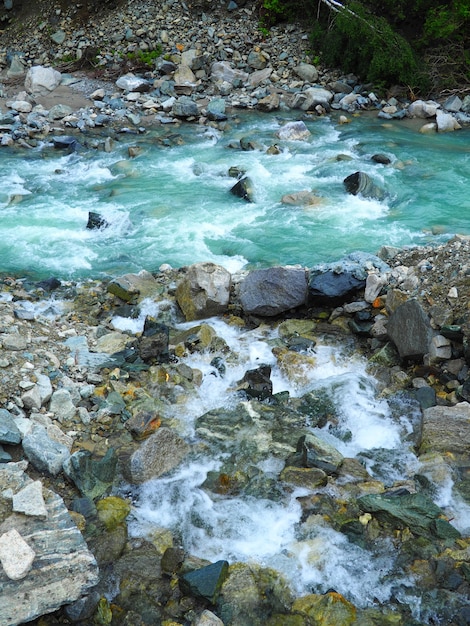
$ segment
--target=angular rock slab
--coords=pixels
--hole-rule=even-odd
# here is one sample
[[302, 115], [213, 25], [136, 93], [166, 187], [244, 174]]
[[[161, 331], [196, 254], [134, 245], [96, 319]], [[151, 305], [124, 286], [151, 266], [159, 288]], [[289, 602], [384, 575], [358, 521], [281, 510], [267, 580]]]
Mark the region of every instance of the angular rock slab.
[[221, 560], [202, 568], [189, 572], [181, 577], [180, 582], [180, 587], [183, 593], [206, 599], [214, 605], [222, 585], [228, 575], [229, 565], [227, 561]]
[[25, 90], [34, 95], [44, 95], [52, 91], [58, 87], [62, 79], [60, 72], [50, 67], [45, 67], [40, 65], [38, 66], [33, 66], [28, 70], [25, 81]]
[[[62, 498], [49, 490], [43, 489], [47, 513], [47, 519], [13, 513], [0, 524], [0, 536], [14, 529], [24, 538], [35, 553], [33, 566], [22, 580], [12, 580], [0, 568], [0, 625], [5, 626], [16, 626], [32, 620], [42, 615], [55, 611], [63, 605], [77, 600], [89, 588], [97, 584], [99, 579], [96, 561], [92, 553], [88, 549], [80, 532], [71, 519]], [[14, 492], [25, 482], [29, 481], [19, 464], [8, 464], [5, 468], [11, 479], [10, 485]], [[16, 471], [8, 472], [9, 465]]]
[[417, 300], [409, 300], [398, 307], [392, 314], [388, 323], [387, 330], [389, 337], [396, 347], [401, 358], [406, 359], [421, 359], [429, 350], [430, 344], [434, 333], [427, 315]]
[[158, 477], [168, 472], [178, 466], [190, 450], [190, 446], [175, 432], [168, 427], [162, 427], [147, 439], [144, 442], [131, 456], [128, 471], [131, 482], [138, 484], [150, 479]]
[[206, 318], [225, 313], [229, 302], [231, 282], [231, 275], [225, 268], [212, 263], [198, 263], [189, 267], [186, 275], [177, 286], [176, 299], [187, 321]]
[[256, 270], [250, 273], [240, 285], [240, 300], [245, 313], [266, 316], [274, 316], [303, 305], [307, 297], [307, 283], [306, 272], [302, 269], [276, 267], [266, 269]]
[[450, 453], [453, 455], [467, 455], [470, 448], [470, 406], [468, 402], [462, 402], [452, 407], [440, 406], [435, 406], [425, 409], [423, 413], [423, 428], [421, 450], [423, 452], [428, 451], [435, 452]]

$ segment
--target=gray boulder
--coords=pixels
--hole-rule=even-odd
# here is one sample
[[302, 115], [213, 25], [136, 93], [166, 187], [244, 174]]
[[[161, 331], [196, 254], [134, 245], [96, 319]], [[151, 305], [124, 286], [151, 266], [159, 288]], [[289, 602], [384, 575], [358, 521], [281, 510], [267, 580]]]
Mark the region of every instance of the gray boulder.
[[300, 63], [298, 66], [294, 67], [294, 72], [300, 79], [309, 83], [315, 83], [318, 79], [318, 71], [314, 65], [306, 63]]
[[423, 118], [427, 118], [435, 116], [437, 111], [440, 106], [436, 101], [430, 101], [416, 100], [409, 105], [408, 110], [408, 114], [412, 117]]
[[132, 73], [129, 73], [118, 78], [116, 82], [116, 86], [125, 91], [130, 92], [145, 92], [149, 90], [150, 86], [149, 82], [145, 79], [137, 76]]
[[21, 443], [21, 434], [18, 428], [15, 423], [13, 416], [5, 409], [0, 409], [0, 444], [4, 444], [15, 445]]
[[131, 456], [128, 469], [129, 478], [132, 482], [137, 484], [142, 483], [152, 478], [156, 478], [168, 472], [178, 466], [188, 453], [190, 449], [189, 445], [171, 429], [166, 427], [162, 427], [142, 443], [139, 449], [134, 452]]
[[291, 121], [293, 122], [288, 122], [282, 126], [280, 130], [275, 133], [277, 137], [282, 140], [304, 140], [308, 138], [311, 134], [307, 127], [303, 121]]
[[437, 128], [438, 132], [450, 132], [461, 129], [461, 125], [459, 124], [457, 120], [451, 113], [447, 113], [443, 111], [438, 110], [436, 113], [436, 120]]
[[172, 112], [175, 116], [185, 118], [190, 117], [197, 116], [199, 112], [197, 104], [188, 96], [184, 95], [174, 102], [172, 109]]
[[233, 85], [238, 83], [241, 84], [246, 82], [248, 78], [248, 74], [246, 72], [233, 68], [228, 61], [222, 61], [218, 62], [214, 62], [211, 67], [211, 72], [210, 77], [213, 82], [227, 82]]
[[45, 427], [39, 424], [35, 424], [31, 430], [24, 438], [22, 443], [25, 454], [35, 468], [40, 471], [56, 476], [62, 469], [62, 465], [70, 456], [69, 450], [65, 445], [50, 438]]
[[450, 453], [454, 455], [467, 455], [470, 445], [470, 405], [466, 402], [462, 402], [452, 407], [440, 406], [435, 406], [428, 408], [423, 411], [423, 432], [422, 437], [421, 452], [433, 452]]
[[127, 302], [134, 300], [140, 300], [146, 297], [154, 295], [157, 291], [158, 286], [157, 282], [151, 273], [145, 270], [141, 270], [138, 274], [126, 274], [112, 280], [108, 285], [107, 290], [114, 295]]
[[224, 313], [229, 303], [231, 283], [231, 274], [224, 268], [212, 263], [198, 263], [189, 267], [187, 273], [177, 286], [176, 293], [176, 299], [187, 321], [207, 318]]
[[319, 304], [336, 305], [342, 303], [352, 296], [359, 290], [365, 287], [365, 276], [358, 275], [357, 272], [345, 269], [311, 269], [308, 287], [309, 299], [314, 304]]
[[431, 326], [429, 318], [417, 300], [411, 299], [396, 308], [390, 317], [387, 328], [388, 335], [390, 339], [395, 345], [402, 359], [407, 359], [420, 360], [424, 355], [428, 353], [430, 345], [434, 332]]
[[51, 67], [37, 66], [33, 66], [27, 72], [25, 80], [25, 90], [34, 95], [45, 95], [57, 88], [61, 81], [61, 73]]
[[240, 285], [240, 300], [245, 313], [266, 316], [274, 316], [303, 305], [307, 296], [307, 280], [305, 270], [281, 267], [275, 267], [252, 271]]
[[253, 202], [253, 186], [252, 182], [250, 178], [246, 176], [240, 179], [231, 187], [230, 192], [234, 195], [247, 201], [248, 202]]
[[300, 105], [300, 109], [307, 111], [313, 109], [319, 105], [325, 108], [327, 108], [335, 95], [332, 92], [326, 89], [318, 87], [311, 87], [302, 92], [306, 97], [305, 101]]
[[261, 70], [265, 68], [267, 64], [267, 59], [262, 53], [252, 49], [248, 55], [247, 64], [252, 68], [256, 70]]

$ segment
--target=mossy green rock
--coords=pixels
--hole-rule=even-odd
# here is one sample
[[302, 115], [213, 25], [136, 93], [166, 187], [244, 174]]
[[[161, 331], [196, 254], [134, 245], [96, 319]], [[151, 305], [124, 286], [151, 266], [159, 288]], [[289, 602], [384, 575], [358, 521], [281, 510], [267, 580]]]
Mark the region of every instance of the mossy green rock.
[[333, 591], [323, 595], [311, 594], [295, 600], [291, 610], [309, 618], [309, 623], [321, 626], [349, 626], [355, 623], [356, 619], [356, 607], [340, 594]]
[[124, 499], [115, 496], [111, 496], [98, 501], [96, 504], [99, 519], [103, 522], [108, 531], [114, 530], [118, 525], [122, 524], [130, 512], [131, 508], [130, 504]]

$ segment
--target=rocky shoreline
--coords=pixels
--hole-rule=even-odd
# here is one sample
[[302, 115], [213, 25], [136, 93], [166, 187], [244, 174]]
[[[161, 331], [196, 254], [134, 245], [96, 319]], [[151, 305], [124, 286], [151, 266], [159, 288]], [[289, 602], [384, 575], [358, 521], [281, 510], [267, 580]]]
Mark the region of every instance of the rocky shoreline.
[[[152, 542], [128, 538], [125, 521], [133, 504], [119, 494], [119, 486], [127, 481], [138, 484], [174, 469], [204, 445], [226, 449], [235, 432], [252, 440], [248, 456], [238, 458], [236, 474], [228, 462], [204, 486], [215, 493], [257, 493], [261, 498], [302, 484], [313, 492], [302, 504], [309, 519], [319, 504], [335, 529], [371, 548], [378, 539], [393, 535], [404, 566], [425, 598], [435, 586], [452, 602], [448, 608], [436, 600], [436, 613], [463, 624], [468, 611], [468, 543], [433, 504], [419, 480], [389, 485], [372, 478], [358, 461], [345, 458], [303, 426], [307, 413], [310, 426], [324, 426], [330, 419], [320, 398], [307, 394], [299, 399], [273, 396], [269, 366], [249, 371], [227, 394], [240, 399], [238, 409], [212, 411], [195, 419], [195, 439], [181, 432], [172, 410], [175, 403], [183, 407], [203, 382], [203, 374], [185, 363], [195, 352], [207, 351], [216, 374], [237, 357], [210, 324], [215, 315], [242, 331], [261, 327], [278, 328], [279, 339], [272, 348], [280, 371], [295, 384], [315, 365], [314, 344], [352, 341], [381, 382], [384, 398], [405, 394], [414, 425], [410, 440], [422, 465], [421, 474], [439, 482], [454, 474], [456, 490], [468, 503], [469, 379], [468, 371], [470, 239], [458, 236], [441, 247], [404, 250], [382, 249], [379, 256], [352, 255], [338, 264], [313, 268], [271, 268], [232, 276], [222, 268], [206, 262], [177, 270], [168, 267], [153, 275], [145, 271], [108, 281], [65, 284], [54, 281], [39, 284], [4, 278], [1, 291], [2, 399], [0, 438], [2, 445], [0, 544], [2, 624], [18, 624], [66, 606], [40, 623], [185, 624], [311, 624], [326, 612], [332, 623], [414, 623], [408, 609], [398, 612], [389, 607], [359, 610], [338, 594], [316, 594], [294, 599], [277, 573], [250, 565], [202, 562], [183, 552], [170, 532], [156, 529]], [[250, 469], [268, 451], [284, 463], [275, 485], [265, 477], [252, 478]], [[417, 556], [426, 549], [436, 570], [445, 569], [444, 579], [430, 574]], [[142, 318], [140, 329], [123, 331], [116, 320]], [[150, 300], [160, 306], [158, 318], [144, 314]], [[262, 599], [266, 584], [277, 601], [271, 608]], [[121, 587], [109, 600], [111, 576], [119, 578]], [[338, 500], [321, 493], [326, 484], [338, 490]], [[33, 551], [24, 557], [9, 533]], [[398, 488], [402, 493], [399, 511], [390, 511]], [[256, 447], [260, 427], [270, 442]], [[78, 572], [64, 555], [72, 551], [77, 562]], [[139, 597], [142, 612], [132, 605], [131, 597]], [[76, 547], [62, 528], [75, 532]], [[44, 545], [44, 537], [53, 533], [59, 536]], [[266, 416], [260, 423], [252, 417], [261, 411]], [[183, 320], [190, 324], [187, 330], [177, 328]], [[459, 581], [450, 592], [449, 577]], [[54, 588], [52, 601], [43, 591]], [[41, 565], [53, 558], [52, 568]], [[21, 598], [22, 614], [15, 604]]]
[[[312, 494], [302, 499], [303, 525], [325, 523], [372, 552], [380, 541], [392, 541], [399, 558], [393, 576], [409, 575], [429, 608], [425, 617], [463, 625], [469, 621], [470, 544], [432, 501], [433, 487], [451, 480], [463, 501], [470, 502], [470, 478], [468, 470], [470, 376], [469, 237], [457, 236], [443, 246], [403, 250], [384, 247], [376, 256], [356, 254], [329, 266], [272, 268], [234, 275], [210, 263], [175, 269], [163, 266], [154, 274], [146, 272], [79, 284], [53, 280], [36, 283], [4, 275], [0, 284], [0, 372], [2, 381], [0, 419], [0, 623], [12, 625], [33, 621], [38, 624], [182, 624], [207, 625], [419, 624], [408, 605], [377, 604], [372, 608], [358, 608], [334, 590], [295, 598], [278, 573], [253, 564], [202, 561], [182, 551], [178, 538], [159, 528], [150, 540], [130, 538], [126, 522], [133, 505], [121, 488], [169, 473], [205, 446], [226, 452], [235, 431], [247, 446], [236, 467], [227, 462], [205, 482], [204, 489], [219, 494], [248, 493], [275, 499], [297, 486], [307, 486]], [[91, 29], [80, 24], [76, 7], [49, 6], [49, 21], [25, 24], [27, 33], [11, 30], [0, 53], [3, 68], [0, 129], [2, 147], [28, 149], [47, 144], [74, 151], [83, 143], [111, 151], [114, 131], [145, 133], [147, 128], [185, 123], [207, 124], [222, 129], [236, 109], [298, 111], [298, 117], [336, 113], [345, 124], [349, 115], [371, 110], [384, 119], [429, 119], [422, 132], [455, 130], [470, 123], [470, 96], [428, 101], [378, 97], [355, 77], [317, 69], [307, 51], [308, 39], [300, 26], [272, 28], [268, 37], [260, 31], [253, 5], [213, 11], [171, 3], [124, 2], [119, 15], [104, 13]], [[420, 475], [397, 485], [374, 479], [357, 459], [346, 459], [310, 431], [334, 421], [321, 398], [306, 394], [299, 399], [273, 393], [269, 366], [249, 371], [227, 392], [237, 405], [196, 416], [194, 436], [183, 433], [174, 415], [174, 405], [184, 408], [203, 383], [204, 374], [187, 363], [195, 352], [210, 354], [212, 375], [222, 377], [226, 364], [239, 360], [210, 324], [214, 316], [243, 332], [277, 329], [278, 339], [270, 346], [280, 372], [294, 384], [301, 384], [306, 372], [315, 367], [315, 344], [337, 345], [348, 340], [378, 379], [384, 399], [406, 398], [413, 427], [408, 442], [421, 462]], [[274, 480], [253, 471], [268, 453], [284, 466]], [[162, 52], [144, 69], [135, 62], [157, 48]], [[93, 52], [94, 72], [76, 69]], [[365, 193], [367, 181], [358, 178], [355, 192]], [[128, 320], [124, 330], [115, 319]]]

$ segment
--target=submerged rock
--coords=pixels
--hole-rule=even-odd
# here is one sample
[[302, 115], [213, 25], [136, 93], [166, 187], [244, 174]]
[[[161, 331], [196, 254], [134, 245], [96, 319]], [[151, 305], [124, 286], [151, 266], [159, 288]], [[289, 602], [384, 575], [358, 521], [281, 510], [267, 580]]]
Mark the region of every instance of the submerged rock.
[[345, 178], [343, 182], [348, 193], [355, 195], [361, 195], [366, 198], [370, 198], [378, 200], [382, 200], [385, 195], [384, 191], [377, 185], [371, 179], [366, 173], [358, 171]]
[[253, 185], [251, 179], [245, 176], [238, 180], [236, 184], [229, 190], [232, 194], [249, 202], [253, 202], [254, 194]]

